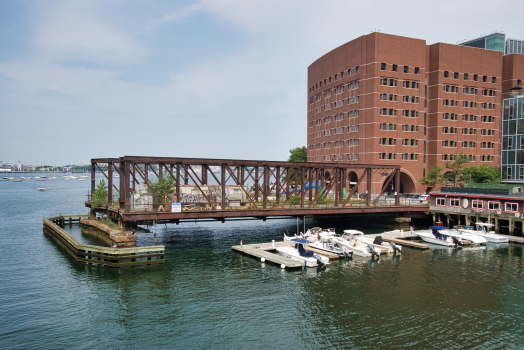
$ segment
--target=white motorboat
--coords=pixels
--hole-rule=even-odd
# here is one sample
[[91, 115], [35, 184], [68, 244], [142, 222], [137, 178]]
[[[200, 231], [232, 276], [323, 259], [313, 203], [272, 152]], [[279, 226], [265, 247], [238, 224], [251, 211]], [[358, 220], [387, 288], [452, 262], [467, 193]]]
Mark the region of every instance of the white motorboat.
[[51, 177], [47, 180], [52, 181], [56, 180], [59, 178], [57, 177]]
[[356, 230], [344, 230], [344, 234], [342, 236], [338, 236], [334, 237], [334, 241], [341, 247], [344, 247], [350, 250], [355, 255], [366, 257], [371, 257], [375, 256], [379, 258], [381, 253], [381, 249], [376, 247], [372, 244], [368, 244], [362, 241], [363, 236], [363, 232]]
[[371, 244], [375, 247], [381, 250], [382, 253], [386, 253], [393, 254], [397, 252], [401, 253], [403, 247], [392, 242], [385, 242], [382, 240], [382, 236], [377, 236], [373, 239], [364, 235], [362, 235], [362, 239], [361, 237], [362, 242], [367, 244]]
[[346, 247], [340, 246], [334, 241], [335, 237], [331, 236], [324, 236], [319, 239], [317, 239], [312, 243], [307, 244], [307, 246], [323, 251], [345, 257], [351, 257], [353, 253]]
[[466, 240], [470, 241], [472, 245], [486, 245], [487, 241], [484, 237], [470, 233], [466, 232], [456, 229], [445, 230], [447, 231], [444, 233], [457, 238], [462, 240]]
[[484, 238], [489, 242], [494, 243], [509, 243], [509, 238], [496, 234], [495, 231], [490, 231], [490, 228], [494, 225], [489, 223], [488, 223], [476, 222], [477, 230], [473, 230], [473, 227], [469, 228], [460, 229], [461, 232], [473, 235], [480, 236]]
[[308, 229], [305, 233], [300, 232], [300, 233], [297, 237], [296, 233], [295, 236], [288, 236], [284, 233], [284, 241], [290, 241], [296, 239], [301, 239], [306, 240], [310, 242], [314, 242], [322, 237], [333, 237], [336, 235], [335, 230], [334, 228], [327, 229], [325, 230], [321, 228], [317, 227], [313, 227], [315, 228]]
[[448, 234], [449, 228], [442, 226], [432, 226], [427, 230], [418, 230], [413, 232], [417, 235], [423, 240], [428, 243], [450, 247], [459, 246], [463, 246], [463, 243], [461, 239], [455, 237]]
[[323, 266], [329, 264], [329, 258], [321, 256], [316, 254], [312, 251], [306, 251], [302, 242], [297, 242], [294, 247], [277, 247], [276, 249], [280, 255], [292, 260], [300, 262], [303, 262], [306, 267], [310, 267]]
[[41, 191], [45, 191], [46, 190], [44, 186], [41, 186], [37, 188], [39, 189], [37, 190]]

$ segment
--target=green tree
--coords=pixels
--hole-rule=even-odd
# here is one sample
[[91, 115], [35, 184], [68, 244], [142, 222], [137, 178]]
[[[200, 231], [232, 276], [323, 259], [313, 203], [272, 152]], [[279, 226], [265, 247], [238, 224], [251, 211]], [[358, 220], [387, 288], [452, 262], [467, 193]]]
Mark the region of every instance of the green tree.
[[[289, 150], [290, 154], [289, 159], [288, 157], [288, 162], [307, 162], [307, 149], [304, 145], [303, 147], [297, 147], [293, 149]], [[290, 176], [291, 184], [294, 184], [295, 173], [295, 169], [291, 169], [289, 174]], [[297, 179], [300, 183], [301, 177], [302, 175], [300, 171], [298, 171], [298, 175]], [[287, 181], [287, 177], [283, 175], [282, 180], [283, 182]]]
[[307, 150], [306, 146], [302, 146], [304, 147], [297, 147], [293, 149], [289, 150], [290, 154], [289, 159], [288, 157], [288, 162], [307, 162]]
[[98, 207], [101, 203], [106, 203], [108, 200], [108, 188], [104, 180], [102, 179], [97, 186], [97, 187], [93, 193], [91, 199], [91, 206], [93, 209]]
[[461, 153], [459, 154], [455, 154], [451, 155], [452, 162], [445, 162], [445, 168], [450, 170], [444, 175], [445, 182], [452, 182], [456, 185], [459, 184], [462, 188], [465, 182], [469, 179], [469, 172], [465, 170], [465, 164], [469, 162], [469, 160], [467, 156]]
[[[148, 187], [147, 189], [149, 193], [156, 193], [159, 197], [165, 201], [169, 195], [175, 194], [175, 187], [176, 183], [173, 177], [169, 176], [164, 177], [159, 177], [155, 180], [149, 181], [151, 188]], [[151, 187], [153, 190], [152, 192]]]
[[486, 182], [491, 183], [501, 183], [501, 177], [500, 168], [495, 166], [490, 166], [486, 164], [481, 165], [483, 166], [478, 167], [472, 166], [465, 169], [465, 175], [467, 179], [471, 178], [471, 182], [478, 183], [482, 183]]
[[437, 165], [433, 165], [435, 166], [431, 167], [426, 176], [420, 179], [418, 182], [426, 186], [431, 190], [432, 188], [438, 184], [442, 183], [443, 179], [443, 175], [441, 174], [442, 168]]

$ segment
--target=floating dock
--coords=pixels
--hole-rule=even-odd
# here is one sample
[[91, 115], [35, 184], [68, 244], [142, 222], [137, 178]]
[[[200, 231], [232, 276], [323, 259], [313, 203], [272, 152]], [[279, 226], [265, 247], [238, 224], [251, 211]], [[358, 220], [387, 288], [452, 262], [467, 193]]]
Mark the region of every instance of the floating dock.
[[265, 258], [265, 261], [271, 263], [275, 264], [280, 265], [284, 264], [286, 269], [302, 268], [306, 266], [303, 262], [299, 262], [282, 256], [275, 252], [276, 247], [289, 247], [294, 246], [294, 242], [285, 241], [281, 242], [276, 242], [272, 243], [246, 244], [234, 246], [233, 245], [232, 250], [244, 255], [247, 255], [261, 259], [261, 258]]

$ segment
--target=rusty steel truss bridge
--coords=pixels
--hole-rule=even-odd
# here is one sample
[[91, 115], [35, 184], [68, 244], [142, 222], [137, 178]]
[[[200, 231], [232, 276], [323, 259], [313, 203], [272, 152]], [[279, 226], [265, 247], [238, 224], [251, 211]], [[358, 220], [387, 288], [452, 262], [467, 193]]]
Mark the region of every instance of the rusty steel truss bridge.
[[[317, 216], [374, 215], [420, 216], [429, 210], [427, 205], [414, 204], [400, 198], [398, 191], [393, 199], [386, 200], [383, 193], [393, 182], [393, 188], [400, 189], [400, 165], [383, 165], [309, 162], [301, 163], [268, 161], [185, 158], [124, 156], [119, 158], [100, 158], [91, 160], [91, 188], [86, 204], [94, 215], [98, 211], [127, 227], [152, 223], [178, 223], [183, 221], [208, 220], [221, 221], [239, 219], [266, 219], [282, 217]], [[108, 187], [108, 202], [92, 208], [90, 195], [96, 191], [96, 172], [103, 175]], [[378, 173], [385, 177], [381, 192], [372, 196], [372, 173]], [[168, 180], [172, 188], [169, 194], [157, 193], [158, 189], [155, 185], [159, 178]]]

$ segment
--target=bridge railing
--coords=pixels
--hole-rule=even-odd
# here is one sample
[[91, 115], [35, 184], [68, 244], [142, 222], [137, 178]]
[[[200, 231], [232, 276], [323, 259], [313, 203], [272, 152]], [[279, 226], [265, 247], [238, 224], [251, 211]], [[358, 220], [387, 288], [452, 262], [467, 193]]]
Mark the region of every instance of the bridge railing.
[[367, 201], [356, 201], [335, 205], [334, 201], [329, 201], [322, 203], [305, 201], [303, 207], [299, 203], [270, 201], [266, 202], [266, 208], [263, 208], [262, 203], [227, 203], [224, 207], [220, 203], [198, 202], [188, 203], [162, 202], [147, 204], [129, 204], [124, 206], [124, 213], [139, 213], [143, 212], [160, 213], [182, 212], [193, 211], [233, 211], [256, 210], [272, 210], [279, 209], [283, 210], [306, 209], [351, 208], [390, 207], [413, 207], [428, 206], [427, 201], [422, 201], [410, 199], [400, 199], [399, 204], [395, 204], [395, 198], [391, 199], [383, 199], [376, 202], [371, 201], [371, 205], [367, 205]]

